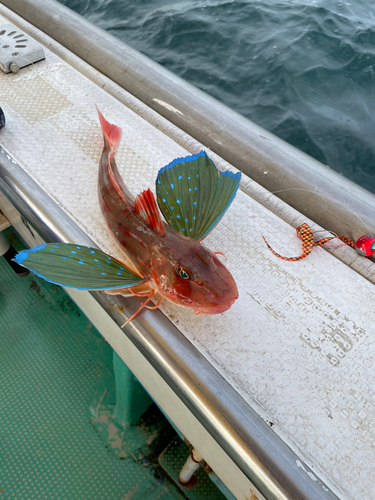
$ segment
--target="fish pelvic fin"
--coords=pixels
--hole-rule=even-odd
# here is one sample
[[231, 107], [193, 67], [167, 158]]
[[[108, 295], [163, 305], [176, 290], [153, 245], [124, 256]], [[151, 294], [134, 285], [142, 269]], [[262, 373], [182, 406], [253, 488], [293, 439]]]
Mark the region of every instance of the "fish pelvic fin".
[[145, 190], [136, 197], [134, 205], [136, 213], [141, 217], [154, 229], [158, 231], [163, 236], [165, 232], [160, 212], [157, 205], [155, 198], [151, 190]]
[[110, 148], [109, 162], [113, 159], [116, 153], [118, 147], [121, 140], [122, 130], [121, 128], [115, 125], [110, 123], [105, 119], [103, 115], [99, 110], [97, 106], [96, 107], [97, 111], [102, 131], [104, 140], [106, 146]]

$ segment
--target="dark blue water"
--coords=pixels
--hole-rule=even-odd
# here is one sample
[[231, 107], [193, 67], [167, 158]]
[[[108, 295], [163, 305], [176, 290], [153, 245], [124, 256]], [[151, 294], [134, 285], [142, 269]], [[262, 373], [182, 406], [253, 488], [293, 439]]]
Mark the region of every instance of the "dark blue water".
[[64, 4], [180, 76], [265, 128], [342, 174], [375, 193], [375, 0], [336, 1], [332, 0], [252, 0], [233, 1], [215, 0], [204, 1], [142, 0], [60, 0]]

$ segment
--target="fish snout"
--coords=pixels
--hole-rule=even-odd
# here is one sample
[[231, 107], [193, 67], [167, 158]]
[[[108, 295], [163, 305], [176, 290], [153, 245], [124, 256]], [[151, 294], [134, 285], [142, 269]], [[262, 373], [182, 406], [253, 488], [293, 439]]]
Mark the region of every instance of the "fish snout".
[[207, 300], [206, 303], [194, 308], [194, 313], [197, 315], [211, 315], [223, 313], [229, 309], [233, 304], [238, 297], [238, 291], [236, 285], [234, 288], [230, 287], [222, 290], [218, 293], [213, 294], [210, 298], [212, 300]]
[[211, 315], [220, 314], [225, 312], [232, 306], [234, 301], [233, 302], [225, 305], [220, 306], [203, 308], [195, 309], [194, 311], [195, 315]]

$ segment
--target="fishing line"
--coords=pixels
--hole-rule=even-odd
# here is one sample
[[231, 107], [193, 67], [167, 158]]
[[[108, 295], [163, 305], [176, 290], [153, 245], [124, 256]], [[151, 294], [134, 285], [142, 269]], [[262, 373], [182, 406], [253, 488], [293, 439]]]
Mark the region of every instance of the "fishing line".
[[[375, 237], [368, 234], [362, 236], [355, 241], [355, 242], [344, 236], [339, 236], [335, 233], [326, 229], [315, 231], [315, 234], [322, 232], [330, 232], [333, 236], [324, 238], [315, 242], [314, 232], [307, 223], [303, 223], [296, 229], [297, 235], [302, 241], [302, 255], [295, 257], [284, 257], [277, 253], [268, 243], [263, 235], [263, 239], [268, 248], [274, 255], [283, 260], [290, 261], [298, 261], [303, 259], [310, 254], [314, 246], [321, 246], [326, 243], [335, 239], [340, 241], [356, 250], [361, 256], [369, 257], [375, 253]], [[293, 190], [305, 191], [322, 197], [326, 199], [330, 198], [316, 191], [300, 188], [286, 188], [284, 189], [271, 192], [273, 194]], [[358, 214], [351, 210], [350, 210], [362, 223], [367, 229], [369, 233], [371, 231], [367, 225]], [[336, 244], [335, 249], [341, 246]]]

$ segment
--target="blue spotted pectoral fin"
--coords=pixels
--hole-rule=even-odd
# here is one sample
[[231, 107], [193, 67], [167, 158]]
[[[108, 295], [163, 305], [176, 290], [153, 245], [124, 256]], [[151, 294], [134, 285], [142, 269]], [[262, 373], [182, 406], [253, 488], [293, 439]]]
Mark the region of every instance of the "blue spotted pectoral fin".
[[30, 270], [47, 281], [66, 287], [87, 290], [103, 290], [130, 287], [147, 281], [129, 270], [123, 263], [99, 250], [74, 244], [52, 243], [38, 246], [29, 250], [20, 251], [15, 257], [14, 261]]
[[241, 175], [239, 172], [235, 174], [229, 171], [220, 172], [203, 150], [198, 154], [182, 158], [178, 158], [159, 171], [156, 181], [156, 189], [158, 205], [164, 217], [169, 225], [183, 234], [200, 241], [207, 236], [220, 220], [232, 202], [238, 189]]

